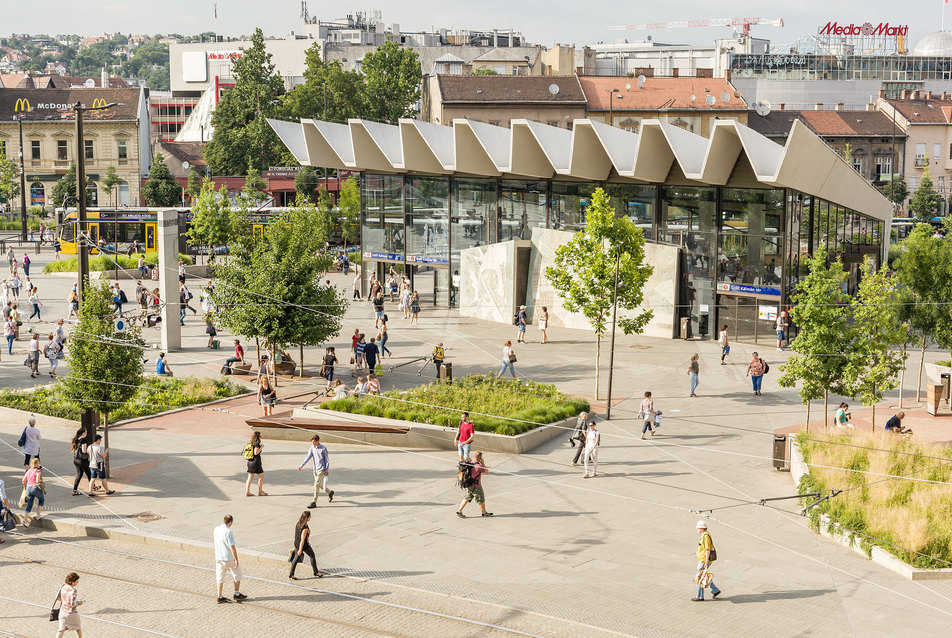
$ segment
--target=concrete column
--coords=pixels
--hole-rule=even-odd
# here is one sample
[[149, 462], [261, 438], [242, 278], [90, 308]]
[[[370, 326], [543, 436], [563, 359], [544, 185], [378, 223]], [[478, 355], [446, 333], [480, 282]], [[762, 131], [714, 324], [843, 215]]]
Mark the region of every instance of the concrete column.
[[161, 334], [161, 346], [164, 352], [168, 352], [181, 349], [181, 330], [179, 314], [180, 310], [178, 276], [178, 212], [172, 209], [158, 211], [157, 243], [158, 247], [159, 286], [162, 303], [160, 328]]

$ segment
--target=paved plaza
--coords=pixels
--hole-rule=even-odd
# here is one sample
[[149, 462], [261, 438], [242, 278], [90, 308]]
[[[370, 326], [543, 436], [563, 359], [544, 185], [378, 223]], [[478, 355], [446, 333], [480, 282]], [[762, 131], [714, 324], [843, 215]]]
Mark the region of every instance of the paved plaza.
[[[491, 518], [454, 516], [462, 491], [455, 485], [456, 453], [362, 445], [329, 444], [334, 503], [321, 499], [312, 519], [313, 543], [326, 578], [290, 587], [282, 561], [293, 542], [293, 523], [311, 499], [311, 472], [295, 470], [306, 452], [306, 443], [264, 441], [265, 497], [244, 497], [245, 461], [239, 454], [250, 432], [243, 420], [261, 413], [250, 397], [111, 428], [114, 497], [71, 496], [70, 428], [44, 426], [43, 466], [51, 473], [47, 507], [50, 530], [34, 526], [0, 546], [0, 632], [32, 636], [50, 631], [45, 609], [67, 571], [90, 572], [81, 583], [88, 635], [127, 636], [144, 629], [175, 636], [294, 635], [325, 623], [331, 635], [467, 636], [527, 634], [549, 636], [938, 636], [952, 626], [952, 581], [911, 582], [812, 532], [794, 500], [764, 507], [758, 499], [796, 494], [790, 475], [773, 470], [770, 459], [774, 430], [802, 422], [806, 414], [794, 392], [777, 388], [778, 365], [787, 355], [761, 345], [760, 354], [772, 364], [760, 397], [754, 397], [744, 373], [753, 347], [736, 343], [727, 366], [720, 366], [717, 344], [620, 336], [616, 345], [613, 420], [599, 424], [602, 439], [597, 478], [583, 481], [565, 434], [526, 455], [486, 454], [491, 473], [483, 479]], [[456, 375], [497, 370], [503, 341], [514, 337], [513, 327], [465, 318], [450, 310], [424, 310], [418, 327], [409, 327], [392, 306], [390, 346], [397, 364], [428, 353], [436, 341], [444, 341]], [[564, 392], [592, 396], [594, 351], [591, 333], [553, 328], [544, 346], [530, 325], [528, 344], [518, 346], [517, 372], [528, 379], [557, 383]], [[210, 531], [230, 513], [246, 578], [241, 588], [263, 607], [223, 606], [180, 590], [213, 594], [214, 575], [197, 570], [213, 566]], [[704, 510], [719, 555], [712, 569], [723, 594], [716, 600], [693, 604], [697, 512]], [[205, 350], [204, 325], [189, 315], [182, 351], [169, 355], [177, 374], [215, 375], [228, 352]], [[22, 426], [5, 421], [0, 424], [0, 473], [12, 501], [19, 497], [22, 456], [13, 448]], [[38, 275], [45, 320], [63, 317], [70, 278]], [[638, 407], [644, 390], [651, 390], [665, 421], [656, 437], [642, 441]], [[345, 353], [354, 327], [374, 334], [369, 304], [352, 304], [335, 345]], [[279, 411], [304, 403], [321, 379], [308, 377], [279, 385]], [[6, 388], [31, 385], [21, 353], [0, 360], [0, 380]], [[408, 387], [434, 376], [430, 366], [418, 377], [416, 364], [385, 375], [384, 387]], [[688, 398], [687, 362], [694, 351], [700, 354], [701, 380], [697, 398]], [[83, 527], [115, 531], [121, 538], [88, 538]], [[351, 278], [331, 273], [332, 282], [346, 290]], [[307, 350], [308, 365], [316, 365], [320, 349]], [[48, 256], [44, 253], [33, 260], [38, 272]], [[906, 374], [908, 397], [916, 375]]]

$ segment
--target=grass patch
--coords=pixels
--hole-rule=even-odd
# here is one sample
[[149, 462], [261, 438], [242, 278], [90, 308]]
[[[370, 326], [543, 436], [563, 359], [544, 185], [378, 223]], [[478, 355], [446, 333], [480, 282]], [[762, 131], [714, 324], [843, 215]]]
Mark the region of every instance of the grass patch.
[[[77, 272], [77, 257], [49, 262], [44, 268], [43, 273], [68, 272]], [[90, 271], [103, 271], [114, 270], [116, 266], [115, 255], [99, 255], [90, 257]], [[118, 255], [119, 268], [129, 270], [137, 270], [140, 253], [132, 256]], [[149, 252], [144, 254], [146, 263], [157, 263], [158, 259], [157, 252]], [[179, 252], [179, 257], [188, 265], [192, 264], [192, 258]]]
[[451, 427], [458, 427], [461, 410], [469, 411], [476, 430], [506, 435], [517, 435], [543, 425], [559, 421], [589, 410], [588, 401], [571, 399], [558, 391], [554, 385], [494, 378], [492, 375], [469, 375], [455, 380], [452, 385], [433, 383], [402, 391], [394, 390], [377, 397], [346, 398], [323, 403], [321, 407], [332, 410]]
[[825, 514], [845, 528], [874, 538], [861, 538], [868, 553], [873, 545], [878, 545], [908, 563], [920, 568], [948, 568], [952, 562], [952, 486], [900, 479], [884, 480], [879, 476], [828, 468], [835, 467], [866, 471], [878, 474], [902, 475], [948, 483], [952, 472], [952, 447], [947, 445], [916, 443], [888, 434], [809, 434], [801, 432], [797, 439], [806, 462], [813, 464], [799, 486], [799, 493], [837, 489], [861, 488], [845, 492], [810, 510], [814, 528], [819, 526], [819, 514]]
[[[246, 389], [226, 379], [214, 379], [187, 376], [178, 378], [146, 377], [137, 393], [127, 404], [120, 407], [110, 415], [110, 422], [150, 415], [176, 408], [200, 404], [245, 393]], [[0, 406], [79, 421], [80, 409], [67, 398], [63, 384], [54, 383], [50, 386], [39, 387], [30, 392], [4, 389], [0, 393]]]

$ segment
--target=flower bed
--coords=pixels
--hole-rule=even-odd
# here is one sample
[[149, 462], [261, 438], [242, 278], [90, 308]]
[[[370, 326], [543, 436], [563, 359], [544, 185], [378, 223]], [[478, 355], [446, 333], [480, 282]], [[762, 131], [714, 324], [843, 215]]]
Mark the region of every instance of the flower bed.
[[378, 397], [370, 396], [332, 400], [320, 405], [325, 409], [451, 427], [458, 427], [461, 411], [469, 411], [475, 430], [512, 436], [576, 415], [581, 411], [589, 411], [588, 401], [570, 398], [559, 392], [554, 385], [501, 379], [488, 375], [469, 375], [455, 380], [452, 385], [432, 383], [407, 390], [393, 390]]
[[[814, 434], [800, 433], [798, 442], [805, 462], [809, 463], [808, 472], [801, 479], [798, 492], [805, 493], [835, 489], [845, 491], [809, 511], [815, 528], [821, 514], [826, 514], [832, 523], [837, 523], [856, 536], [867, 553], [876, 544], [908, 564], [921, 568], [947, 568], [952, 566], [952, 485], [947, 485], [952, 475], [952, 446], [915, 443], [897, 436], [882, 434]], [[902, 475], [924, 480], [888, 479], [879, 475]], [[848, 468], [855, 471], [837, 470], [830, 467]]]
[[[208, 379], [189, 376], [178, 378], [147, 377], [133, 398], [110, 414], [110, 422], [150, 415], [177, 408], [200, 404], [245, 393], [246, 389], [225, 379]], [[49, 386], [39, 387], [30, 391], [0, 390], [0, 406], [74, 420], [80, 420], [80, 409], [65, 396], [65, 389], [59, 382]]]

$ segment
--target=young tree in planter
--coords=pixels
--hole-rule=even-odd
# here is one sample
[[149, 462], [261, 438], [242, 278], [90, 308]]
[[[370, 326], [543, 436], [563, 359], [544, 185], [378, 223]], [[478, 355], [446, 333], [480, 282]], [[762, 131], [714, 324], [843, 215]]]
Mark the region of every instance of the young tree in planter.
[[344, 241], [344, 248], [346, 253], [347, 242], [354, 244], [358, 239], [360, 227], [360, 188], [357, 179], [352, 177], [343, 182], [338, 200], [338, 212], [342, 229], [342, 234]]
[[777, 383], [783, 387], [792, 387], [800, 380], [801, 386], [799, 392], [802, 402], [807, 405], [807, 423], [809, 419], [810, 402], [823, 396], [824, 400], [824, 424], [827, 425], [829, 392], [849, 396], [853, 394], [849, 386], [846, 372], [854, 339], [855, 330], [850, 323], [847, 310], [851, 298], [841, 289], [848, 277], [839, 258], [828, 263], [828, 252], [822, 247], [813, 258], [805, 260], [810, 272], [799, 282], [790, 318], [799, 328], [799, 334], [790, 345], [795, 354], [779, 367], [782, 373]]
[[188, 192], [190, 202], [193, 206], [203, 188], [203, 180], [193, 165], [188, 171], [186, 188]]
[[148, 177], [142, 188], [142, 194], [147, 206], [172, 207], [181, 205], [182, 189], [172, 175], [161, 153], [155, 153]]
[[601, 187], [593, 193], [591, 206], [587, 209], [585, 229], [574, 234], [571, 240], [557, 249], [553, 266], [546, 268], [546, 277], [562, 299], [566, 310], [583, 314], [590, 323], [596, 335], [595, 378], [595, 397], [598, 398], [601, 341], [606, 333], [613, 309], [613, 294], [617, 275], [617, 309], [630, 312], [618, 318], [618, 324], [625, 334], [641, 333], [654, 312], [648, 309], [636, 314], [632, 312], [642, 304], [644, 286], [654, 268], [644, 262], [644, 239], [641, 230], [630, 219], [616, 217], [608, 196]]
[[921, 181], [918, 187], [914, 191], [909, 203], [908, 209], [911, 216], [921, 219], [930, 220], [938, 214], [940, 202], [940, 195], [935, 191], [931, 177], [927, 155], [925, 158], [926, 161]]
[[64, 387], [66, 397], [82, 409], [95, 411], [103, 417], [105, 447], [109, 446], [108, 415], [133, 397], [142, 381], [142, 362], [143, 342], [137, 330], [128, 328], [121, 331], [116, 331], [113, 300], [108, 281], [87, 282], [82, 300], [79, 324], [71, 334], [67, 357], [68, 373], [60, 382]]
[[251, 203], [257, 203], [261, 201], [265, 198], [267, 185], [265, 181], [262, 177], [260, 171], [253, 167], [249, 167], [246, 176], [246, 180], [242, 190], [243, 194], [248, 198]]
[[187, 234], [189, 243], [195, 246], [206, 245], [209, 249], [209, 255], [214, 254], [215, 247], [228, 245], [233, 240], [234, 221], [229, 201], [227, 188], [223, 185], [220, 190], [216, 191], [212, 180], [206, 180], [197, 196], [195, 203], [192, 209], [192, 222]]
[[12, 205], [14, 200], [19, 194], [20, 190], [19, 173], [19, 168], [16, 162], [11, 159], [7, 159], [5, 155], [0, 155], [0, 201], [5, 201]]
[[865, 405], [872, 405], [872, 428], [875, 432], [875, 408], [886, 392], [895, 389], [899, 383], [899, 376], [905, 365], [905, 354], [893, 349], [904, 341], [906, 329], [895, 310], [898, 299], [896, 282], [885, 269], [874, 270], [872, 262], [868, 257], [861, 266], [861, 279], [856, 297], [851, 301], [851, 312], [856, 338], [847, 367], [846, 374], [849, 384]]
[[308, 201], [314, 201], [315, 192], [322, 180], [320, 174], [314, 167], [308, 166], [303, 166], [295, 175], [294, 182], [295, 190], [297, 195], [306, 197]]
[[110, 165], [107, 169], [104, 177], [102, 181], [102, 186], [109, 194], [110, 206], [114, 205], [113, 195], [115, 190], [123, 181], [116, 170], [115, 166]]

